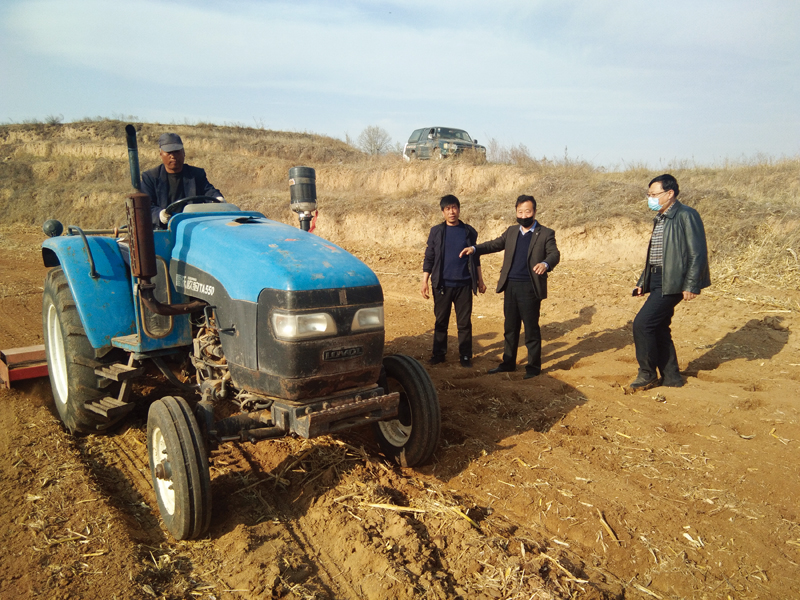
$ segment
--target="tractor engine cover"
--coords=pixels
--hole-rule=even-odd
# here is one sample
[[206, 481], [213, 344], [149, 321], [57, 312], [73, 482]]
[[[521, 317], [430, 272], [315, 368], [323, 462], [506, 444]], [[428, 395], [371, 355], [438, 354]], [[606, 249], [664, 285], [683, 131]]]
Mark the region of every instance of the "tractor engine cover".
[[[375, 383], [380, 375], [384, 347], [383, 296], [377, 276], [362, 262], [343, 249], [317, 236], [265, 218], [261, 213], [240, 213], [233, 214], [177, 214], [170, 225], [175, 237], [169, 270], [175, 288], [184, 295], [204, 300], [211, 306], [233, 384], [239, 389], [294, 401], [301, 401]], [[293, 337], [276, 330], [276, 322], [296, 319], [313, 322], [311, 329]], [[364, 325], [359, 317], [367, 309], [371, 318]]]

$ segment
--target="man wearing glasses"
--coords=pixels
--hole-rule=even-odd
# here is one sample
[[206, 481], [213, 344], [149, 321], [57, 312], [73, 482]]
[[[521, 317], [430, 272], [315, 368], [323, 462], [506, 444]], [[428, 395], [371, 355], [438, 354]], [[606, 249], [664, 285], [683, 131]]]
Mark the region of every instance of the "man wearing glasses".
[[677, 201], [679, 190], [678, 181], [671, 174], [663, 174], [650, 181], [647, 200], [650, 210], [657, 211], [644, 270], [633, 292], [634, 297], [650, 294], [634, 320], [633, 329], [636, 356], [639, 367], [638, 376], [627, 388], [632, 392], [657, 386], [680, 387], [685, 383], [679, 371], [678, 362], [670, 328], [675, 306], [682, 300], [692, 300], [711, 284], [704, 226], [697, 211]]

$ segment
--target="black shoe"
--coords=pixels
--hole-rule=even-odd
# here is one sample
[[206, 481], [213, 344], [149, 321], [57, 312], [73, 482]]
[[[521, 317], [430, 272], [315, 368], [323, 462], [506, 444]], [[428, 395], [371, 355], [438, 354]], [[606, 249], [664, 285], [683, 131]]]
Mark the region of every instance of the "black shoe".
[[510, 367], [503, 362], [496, 367], [489, 370], [488, 371], [489, 374], [493, 374], [505, 372], [513, 372], [515, 369], [515, 367]]
[[433, 366], [445, 362], [445, 356], [443, 355], [433, 355], [428, 361], [429, 364]]
[[524, 376], [523, 375], [523, 379], [530, 379], [537, 376], [541, 374], [541, 371], [527, 371], [526, 369], [526, 372]]
[[685, 383], [684, 379], [680, 376], [675, 376], [677, 377], [672, 377], [668, 379], [665, 377], [661, 385], [667, 387], [671, 387], [675, 388], [684, 387]]
[[657, 377], [648, 378], [644, 376], [639, 376], [631, 383], [626, 388], [631, 392], [642, 391], [650, 389], [659, 385], [661, 380]]
[[468, 368], [472, 367], [472, 362], [470, 357], [468, 356], [461, 356], [460, 359], [460, 363], [462, 367]]

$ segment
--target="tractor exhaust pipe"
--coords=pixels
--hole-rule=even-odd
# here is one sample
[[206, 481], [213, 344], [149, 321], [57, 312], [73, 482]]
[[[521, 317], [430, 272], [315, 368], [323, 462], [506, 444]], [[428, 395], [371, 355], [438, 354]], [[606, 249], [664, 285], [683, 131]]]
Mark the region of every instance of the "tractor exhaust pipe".
[[190, 313], [200, 310], [208, 304], [199, 300], [183, 304], [163, 304], [156, 299], [154, 295], [155, 285], [149, 280], [157, 275], [156, 255], [154, 245], [150, 207], [151, 202], [149, 196], [143, 193], [133, 193], [126, 199], [126, 207], [130, 245], [130, 264], [132, 275], [139, 280], [138, 287], [140, 300], [151, 312], [164, 316], [172, 316]]
[[132, 186], [137, 192], [141, 192], [140, 166], [138, 156], [138, 147], [135, 127], [131, 124], [127, 124], [125, 128], [127, 142], [129, 166]]
[[315, 171], [313, 168], [300, 166], [289, 169], [290, 203], [291, 209], [298, 214], [300, 222], [300, 228], [304, 231], [309, 231], [314, 213], [317, 207], [316, 197]]
[[154, 245], [150, 207], [151, 201], [147, 194], [139, 192], [131, 194], [126, 201], [127, 222], [130, 239], [130, 265], [132, 274], [141, 280], [149, 280], [157, 275], [156, 256]]

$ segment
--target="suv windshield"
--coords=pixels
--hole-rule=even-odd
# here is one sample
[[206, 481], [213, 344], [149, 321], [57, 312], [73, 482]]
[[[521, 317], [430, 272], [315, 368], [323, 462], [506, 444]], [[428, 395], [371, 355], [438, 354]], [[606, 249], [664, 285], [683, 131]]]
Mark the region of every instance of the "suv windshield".
[[425, 130], [423, 129], [418, 129], [413, 132], [410, 137], [408, 141], [411, 142], [417, 142]]
[[467, 132], [463, 130], [447, 128], [438, 128], [437, 133], [442, 137], [449, 138], [453, 138], [469, 142], [472, 142], [472, 140]]

